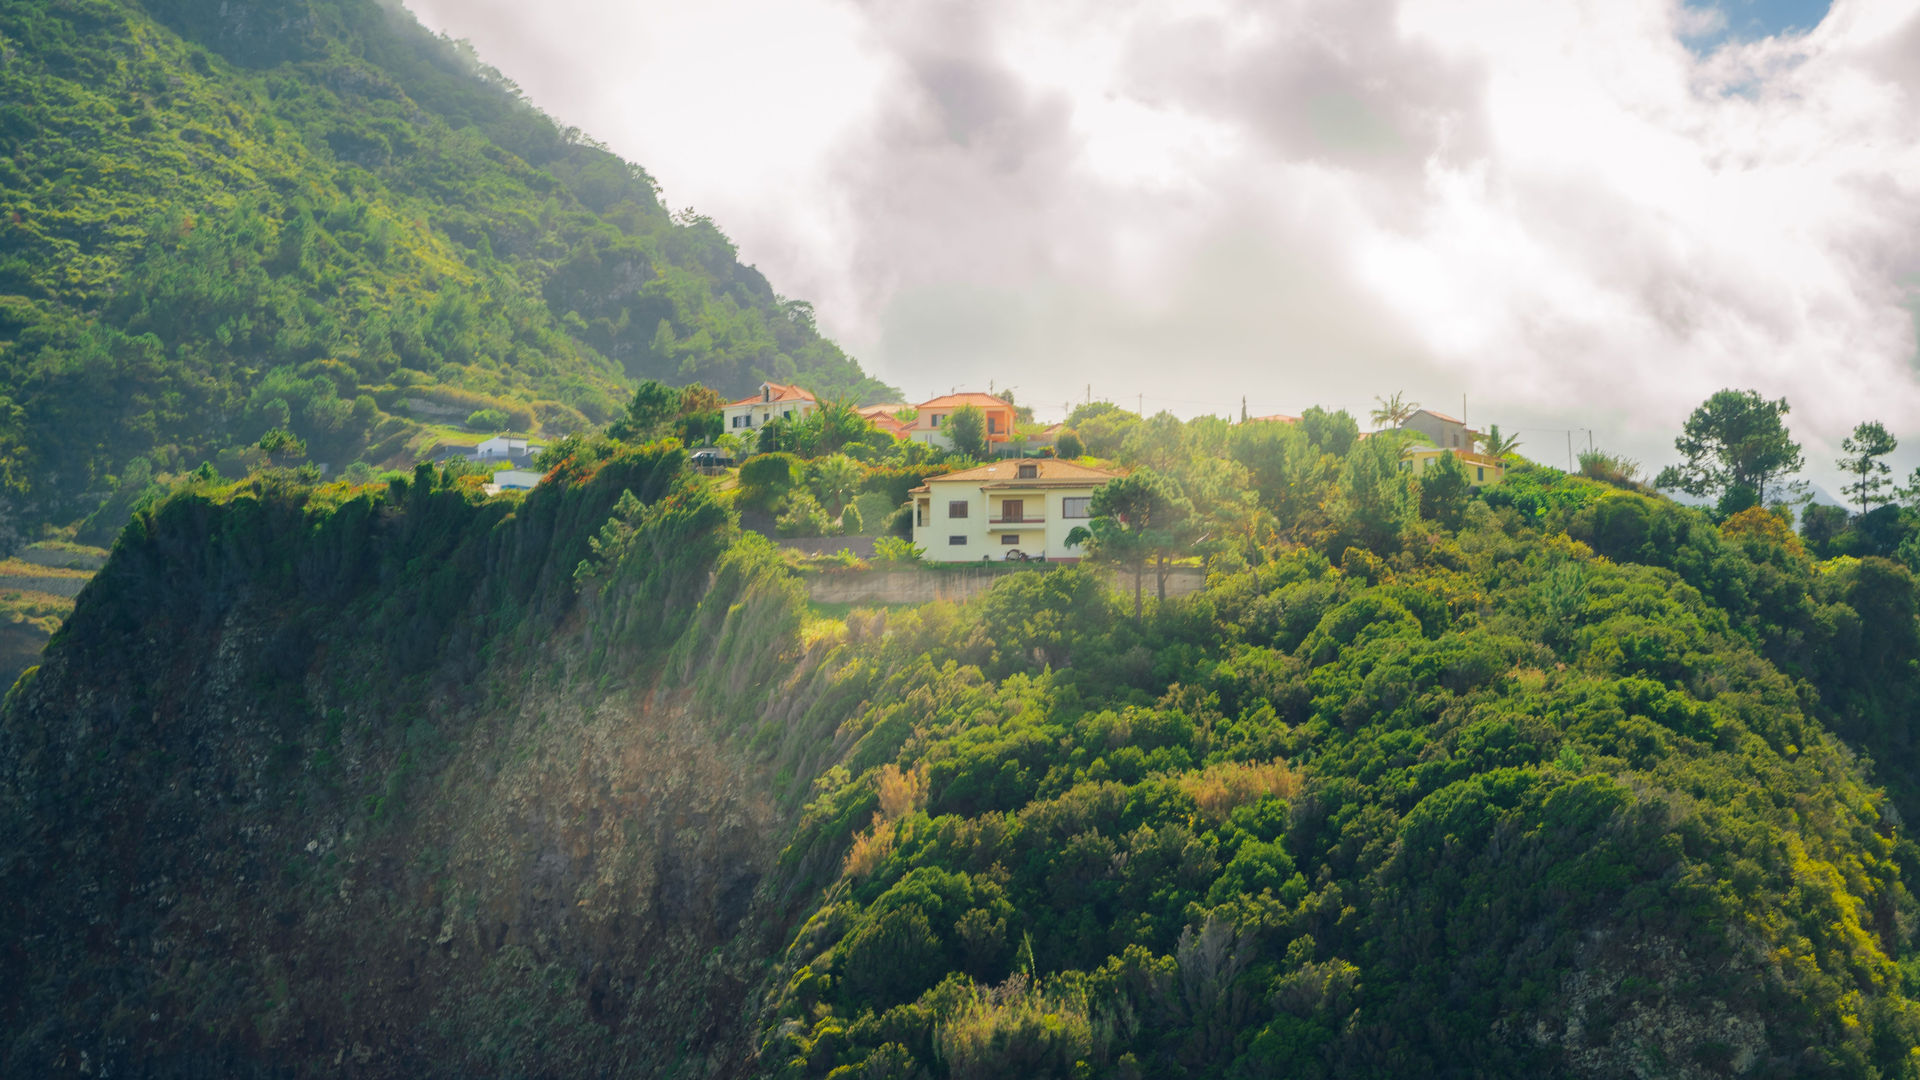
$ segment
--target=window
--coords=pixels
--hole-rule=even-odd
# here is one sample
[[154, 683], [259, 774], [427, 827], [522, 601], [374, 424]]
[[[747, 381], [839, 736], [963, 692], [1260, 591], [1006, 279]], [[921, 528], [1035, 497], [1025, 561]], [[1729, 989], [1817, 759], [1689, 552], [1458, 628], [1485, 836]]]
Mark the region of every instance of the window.
[[920, 502], [916, 504], [916, 525], [923, 527], [927, 525], [928, 507], [925, 502]]
[[987, 418], [987, 429], [989, 434], [998, 434], [997, 416], [990, 414]]
[[1485, 481], [1485, 467], [1476, 466], [1476, 481]]
[[1032, 479], [1037, 478], [1037, 465], [1031, 464], [1020, 464], [1017, 468], [1017, 478], [1022, 479]]
[[948, 542], [950, 546], [965, 546], [968, 538], [964, 535], [949, 535]]
[[968, 517], [969, 505], [966, 500], [950, 500], [948, 506], [948, 518], [953, 519], [964, 519]]
[[1091, 497], [1064, 497], [1062, 501], [1062, 517], [1070, 519], [1085, 519], [1090, 517], [1090, 507]]
[[941, 426], [944, 414], [933, 414], [931, 418], [931, 426], [937, 428]]
[[1001, 542], [1003, 546], [1008, 546], [1017, 544], [1019, 539], [1017, 534], [1001, 534]]
[[791, 410], [783, 410], [782, 415], [783, 420], [791, 420], [793, 415]]

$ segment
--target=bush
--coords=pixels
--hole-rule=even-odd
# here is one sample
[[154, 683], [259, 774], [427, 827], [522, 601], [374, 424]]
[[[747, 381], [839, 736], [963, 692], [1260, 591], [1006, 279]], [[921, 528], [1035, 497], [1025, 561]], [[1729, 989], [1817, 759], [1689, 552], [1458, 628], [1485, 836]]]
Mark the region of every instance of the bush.
[[771, 511], [799, 482], [803, 466], [798, 458], [788, 453], [768, 453], [749, 458], [740, 466], [737, 505], [744, 510]]
[[899, 504], [888, 499], [885, 495], [874, 492], [867, 492], [857, 497], [851, 505], [858, 508], [864, 531], [881, 532]]
[[849, 503], [843, 508], [840, 519], [841, 535], [854, 536], [860, 535], [863, 531], [863, 520], [859, 507], [853, 503]]
[[1056, 438], [1054, 448], [1056, 456], [1063, 459], [1076, 459], [1084, 455], [1085, 448], [1078, 434], [1071, 429], [1063, 429]]
[[508, 422], [508, 415], [500, 409], [486, 408], [471, 412], [466, 420], [465, 425], [469, 430], [493, 432], [504, 430]]
[[826, 535], [833, 523], [831, 518], [811, 494], [803, 490], [796, 490], [789, 493], [781, 505], [781, 510], [776, 521], [777, 533], [784, 537], [814, 537]]
[[909, 540], [894, 536], [881, 536], [874, 541], [874, 556], [876, 560], [893, 563], [919, 562], [925, 554], [924, 548], [914, 544]]

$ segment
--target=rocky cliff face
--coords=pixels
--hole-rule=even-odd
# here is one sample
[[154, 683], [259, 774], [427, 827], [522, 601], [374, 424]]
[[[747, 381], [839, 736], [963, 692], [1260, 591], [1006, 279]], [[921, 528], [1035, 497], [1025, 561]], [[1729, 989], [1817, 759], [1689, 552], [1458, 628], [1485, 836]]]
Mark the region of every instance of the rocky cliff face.
[[[217, 501], [181, 499], [135, 525], [46, 658], [13, 692], [0, 725], [0, 811], [5, 825], [0, 921], [13, 928], [0, 958], [1, 1073], [171, 1076], [606, 1073], [739, 1076], [749, 1055], [753, 987], [786, 930], [786, 901], [764, 885], [789, 806], [775, 797], [775, 760], [729, 733], [754, 730], [693, 706], [687, 684], [722, 671], [745, 685], [716, 684], [701, 700], [730, 701], [749, 718], [770, 699], [769, 651], [785, 648], [786, 585], [737, 564], [715, 569], [713, 549], [679, 543], [649, 564], [649, 580], [615, 577], [577, 604], [571, 571], [625, 489], [672, 515], [675, 459], [611, 464], [590, 481], [532, 495], [513, 514], [417, 478], [413, 487], [322, 511], [268, 491]], [[741, 632], [756, 610], [773, 622], [769, 633]]]

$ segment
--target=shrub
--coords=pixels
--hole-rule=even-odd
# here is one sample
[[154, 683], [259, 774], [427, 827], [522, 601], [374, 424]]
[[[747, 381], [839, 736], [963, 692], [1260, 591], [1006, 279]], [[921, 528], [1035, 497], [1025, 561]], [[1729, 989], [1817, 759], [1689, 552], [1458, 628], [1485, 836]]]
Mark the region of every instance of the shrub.
[[883, 494], [871, 491], [862, 494], [855, 499], [851, 505], [858, 507], [864, 531], [882, 531], [899, 504], [890, 500]]
[[914, 544], [909, 540], [895, 536], [881, 536], [875, 540], [874, 546], [875, 558], [882, 561], [899, 563], [920, 561], [925, 553], [924, 548]]
[[784, 537], [814, 537], [826, 535], [832, 524], [832, 519], [811, 494], [803, 490], [794, 490], [786, 496], [776, 522], [777, 532]]
[[1063, 429], [1056, 438], [1054, 448], [1056, 456], [1063, 459], [1076, 459], [1084, 455], [1085, 448], [1078, 434], [1073, 429]]
[[504, 411], [492, 408], [485, 408], [469, 413], [465, 425], [469, 430], [495, 432], [505, 429], [509, 418]]
[[768, 453], [749, 458], [740, 466], [737, 505], [744, 510], [771, 511], [797, 484], [802, 471], [801, 461], [790, 453]]
[[849, 502], [842, 511], [840, 518], [840, 529], [842, 535], [855, 536], [860, 535], [864, 530], [863, 518], [858, 505]]

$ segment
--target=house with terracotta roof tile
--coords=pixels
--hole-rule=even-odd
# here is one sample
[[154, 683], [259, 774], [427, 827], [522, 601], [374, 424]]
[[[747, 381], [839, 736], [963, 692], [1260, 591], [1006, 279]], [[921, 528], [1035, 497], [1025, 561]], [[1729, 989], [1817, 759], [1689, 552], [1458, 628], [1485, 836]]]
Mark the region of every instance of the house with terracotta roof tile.
[[1462, 420], [1433, 410], [1421, 408], [1399, 426], [1401, 430], [1416, 431], [1428, 437], [1434, 446], [1442, 449], [1471, 451], [1477, 438], [1477, 433], [1468, 428]]
[[1121, 474], [1057, 459], [1011, 459], [927, 479], [926, 483], [910, 492], [914, 511], [913, 541], [924, 549], [926, 562], [977, 562], [982, 560], [1041, 559], [1050, 562], [1078, 562], [1083, 550], [1067, 544], [1068, 533], [1091, 520], [1091, 499], [1096, 490]]
[[775, 419], [798, 421], [819, 408], [813, 393], [797, 386], [764, 381], [757, 394], [722, 406], [724, 428], [727, 432], [743, 434], [753, 432]]
[[917, 414], [912, 424], [907, 426], [906, 438], [951, 450], [952, 444], [944, 429], [946, 421], [956, 409], [969, 404], [981, 410], [986, 420], [986, 439], [990, 450], [1008, 442], [1014, 434], [1016, 413], [1013, 405], [992, 395], [981, 393], [956, 393], [941, 396], [915, 406]]
[[875, 426], [896, 438], [906, 438], [909, 425], [899, 420], [895, 413], [909, 410], [913, 407], [903, 403], [888, 403], [862, 407], [857, 410], [858, 415], [867, 420]]

